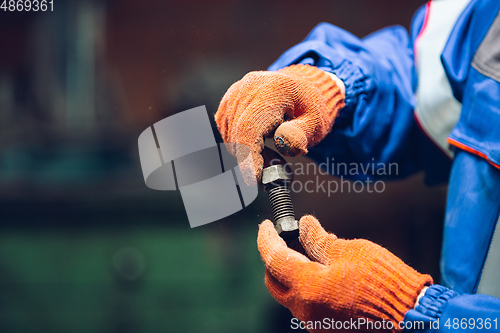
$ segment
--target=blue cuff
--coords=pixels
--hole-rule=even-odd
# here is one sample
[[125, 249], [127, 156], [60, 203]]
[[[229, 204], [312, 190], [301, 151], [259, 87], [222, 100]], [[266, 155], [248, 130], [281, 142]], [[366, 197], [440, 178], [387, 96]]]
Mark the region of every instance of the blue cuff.
[[[407, 312], [404, 319], [405, 323], [409, 321], [413, 322], [418, 321], [426, 323], [424, 331], [426, 331], [431, 327], [430, 323], [439, 319], [448, 301], [453, 298], [459, 295], [458, 293], [443, 286], [439, 285], [432, 285], [427, 290], [424, 296], [420, 299], [417, 307]], [[408, 325], [409, 328], [412, 325]]]
[[368, 88], [368, 76], [364, 74], [360, 67], [353, 64], [347, 60], [343, 60], [338, 67], [330, 68], [319, 68], [334, 74], [345, 83], [345, 106], [340, 113], [340, 116], [350, 114], [355, 111], [359, 98], [362, 94], [366, 95]]
[[448, 300], [458, 295], [458, 293], [443, 286], [439, 285], [433, 285], [429, 287], [425, 294], [420, 300], [418, 305], [415, 310], [423, 314], [432, 318], [439, 318]]
[[345, 106], [339, 114], [340, 119], [350, 116], [356, 108], [357, 103], [361, 94], [367, 94], [369, 78], [368, 76], [364, 74], [360, 67], [353, 64], [347, 60], [343, 60], [338, 66], [334, 66], [328, 61], [316, 61], [311, 57], [307, 57], [298, 60], [296, 63], [301, 64], [315, 66], [324, 71], [335, 74], [338, 78], [342, 80], [345, 86]]

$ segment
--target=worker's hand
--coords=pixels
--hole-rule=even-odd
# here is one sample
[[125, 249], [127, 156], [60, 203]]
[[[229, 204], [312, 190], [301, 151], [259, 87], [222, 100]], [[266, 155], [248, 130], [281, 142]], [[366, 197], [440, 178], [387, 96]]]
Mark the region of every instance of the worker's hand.
[[344, 105], [343, 83], [332, 74], [327, 73], [315, 67], [307, 65], [293, 65], [274, 72], [268, 71], [250, 72], [228, 89], [221, 102], [215, 117], [216, 122], [224, 142], [244, 144], [250, 148], [252, 160], [245, 161], [247, 154], [234, 152], [239, 162], [246, 180], [255, 175], [259, 181], [262, 171], [263, 160], [260, 154], [264, 146], [264, 139], [273, 135], [275, 144], [280, 152], [288, 156], [293, 156], [307, 153], [307, 148], [315, 144], [325, 137], [330, 130], [339, 111]]
[[[432, 278], [428, 275], [420, 274], [383, 247], [363, 239], [349, 240], [339, 239], [333, 234], [327, 233], [313, 216], [305, 216], [300, 219], [300, 241], [308, 257], [288, 248], [276, 232], [273, 224], [268, 219], [260, 225], [258, 237], [258, 248], [266, 267], [265, 282], [270, 293], [280, 303], [290, 309], [293, 315], [302, 321], [321, 321], [325, 318], [337, 321], [357, 321], [359, 317], [386, 324], [385, 328], [390, 328], [388, 321], [392, 322], [396, 331], [406, 312], [413, 307], [420, 292], [426, 286], [432, 284]], [[358, 326], [349, 328], [364, 332], [375, 326]], [[322, 329], [308, 329], [312, 332], [320, 332]]]

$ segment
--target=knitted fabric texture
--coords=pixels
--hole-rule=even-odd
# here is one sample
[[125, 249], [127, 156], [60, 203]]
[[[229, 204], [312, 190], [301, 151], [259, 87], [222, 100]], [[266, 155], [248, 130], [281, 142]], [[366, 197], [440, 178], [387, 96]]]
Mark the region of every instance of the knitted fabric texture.
[[280, 152], [289, 156], [293, 156], [307, 153], [307, 148], [317, 143], [329, 133], [340, 109], [344, 106], [344, 96], [335, 81], [324, 72], [315, 67], [307, 65], [293, 65], [274, 72], [266, 71], [250, 72], [230, 87], [222, 99], [215, 117], [216, 123], [224, 141], [230, 143], [237, 143], [247, 145], [250, 149], [252, 160], [248, 159], [246, 154], [238, 155], [238, 152], [231, 152], [237, 157], [246, 180], [246, 175], [254, 174], [260, 180], [262, 169], [263, 160], [260, 154], [264, 146], [264, 138], [274, 136], [274, 142]]
[[[403, 320], [406, 312], [413, 307], [420, 292], [426, 286], [432, 284], [432, 278], [428, 275], [420, 274], [383, 247], [363, 239], [349, 240], [339, 239], [333, 234], [327, 233], [313, 216], [303, 216], [300, 221], [300, 241], [307, 254], [307, 257], [288, 248], [276, 232], [272, 223], [267, 220], [259, 226], [258, 247], [266, 268], [265, 283], [272, 296], [280, 303], [290, 309], [294, 316], [303, 321], [321, 321], [325, 318], [332, 318], [336, 321], [349, 321], [361, 318], [374, 321], [391, 321], [395, 332], [399, 330], [398, 323]], [[370, 331], [370, 325], [356, 327], [360, 331]], [[313, 332], [323, 332], [320, 328], [309, 330]]]

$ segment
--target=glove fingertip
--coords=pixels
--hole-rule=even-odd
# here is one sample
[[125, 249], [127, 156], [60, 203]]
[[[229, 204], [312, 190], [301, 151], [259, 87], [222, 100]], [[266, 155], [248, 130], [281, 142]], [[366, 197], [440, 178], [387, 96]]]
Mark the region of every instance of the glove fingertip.
[[262, 173], [264, 160], [263, 159], [260, 153], [253, 153], [252, 155], [253, 163], [253, 167], [254, 169], [252, 170], [254, 178], [259, 183], [261, 180]]
[[242, 173], [243, 178], [248, 186], [254, 186], [259, 183], [261, 178], [263, 161], [261, 155], [250, 148], [246, 145], [238, 144], [238, 148], [236, 152], [236, 156], [238, 161], [238, 164]]
[[259, 226], [259, 235], [261, 231], [263, 232], [268, 230], [269, 229], [274, 229], [273, 223], [268, 219], [265, 219]]
[[329, 252], [329, 248], [337, 238], [336, 235], [326, 232], [317, 219], [311, 215], [306, 215], [301, 218], [299, 224], [299, 239], [304, 249], [309, 257], [321, 263], [324, 263], [328, 261]]
[[268, 219], [264, 221], [259, 225], [258, 239], [257, 237], [258, 248], [262, 255], [265, 256], [270, 248], [276, 249], [280, 247], [287, 247], [283, 243], [282, 239], [280, 238], [275, 229], [274, 224]]
[[282, 123], [276, 130], [274, 137], [274, 143], [277, 149], [284, 155], [293, 157], [294, 156], [303, 155], [307, 153], [308, 139], [303, 129], [299, 127], [295, 126], [298, 122], [298, 120], [293, 120]]
[[326, 233], [326, 232], [323, 228], [319, 222], [314, 216], [310, 215], [306, 215], [302, 216], [299, 222], [300, 234], [301, 237], [305, 237], [306, 238], [312, 235], [313, 234], [322, 233]]

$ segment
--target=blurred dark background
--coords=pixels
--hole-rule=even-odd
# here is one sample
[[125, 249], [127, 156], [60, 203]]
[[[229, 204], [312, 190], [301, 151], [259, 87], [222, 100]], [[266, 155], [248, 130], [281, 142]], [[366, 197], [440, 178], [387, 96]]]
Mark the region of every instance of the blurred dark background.
[[[157, 0], [74, 1], [56, 0], [52, 12], [0, 12], [0, 332], [285, 332], [290, 330], [290, 313], [269, 297], [263, 281], [264, 272], [256, 246], [257, 225], [271, 214], [265, 192], [245, 210], [212, 224], [190, 229], [179, 192], [152, 191], [145, 186], [138, 157], [137, 138], [146, 127], [174, 113], [204, 104], [213, 116], [226, 89], [250, 70], [264, 70], [284, 51], [302, 40], [318, 22], [331, 22], [361, 37], [388, 25], [399, 24], [409, 28], [413, 13], [424, 1], [379, 1], [357, 0], [284, 1], [214, 0], [163, 1]], [[345, 238], [367, 238], [388, 248], [418, 270], [439, 278], [438, 265], [446, 187], [425, 188], [421, 173], [405, 181], [388, 183], [383, 193], [338, 193], [328, 198], [324, 193], [293, 195], [297, 216], [313, 212], [327, 229]]]

